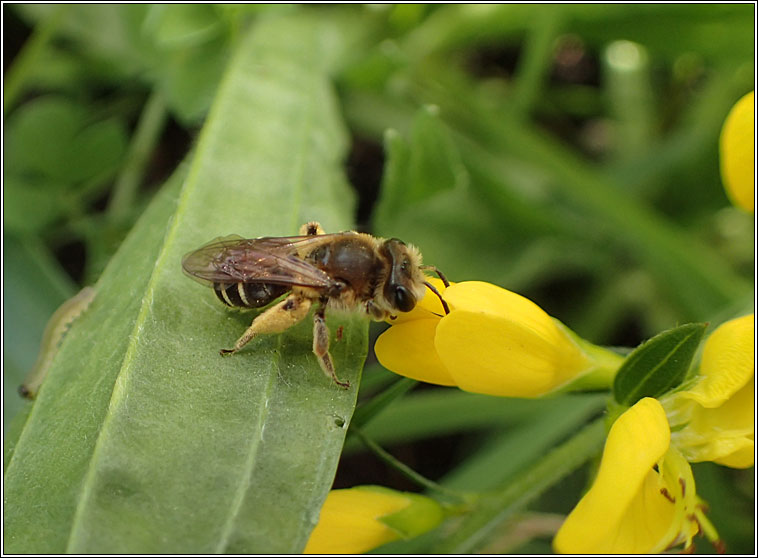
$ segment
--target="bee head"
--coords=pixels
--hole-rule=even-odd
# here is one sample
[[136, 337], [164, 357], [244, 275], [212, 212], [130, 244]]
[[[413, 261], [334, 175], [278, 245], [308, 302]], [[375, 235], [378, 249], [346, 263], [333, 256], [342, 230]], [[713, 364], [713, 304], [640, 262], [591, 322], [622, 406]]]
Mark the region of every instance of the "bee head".
[[389, 272], [383, 287], [383, 297], [392, 309], [403, 312], [410, 312], [424, 295], [424, 276], [420, 269], [421, 257], [417, 249], [404, 243], [398, 239], [394, 238], [384, 241], [382, 251], [389, 262]]

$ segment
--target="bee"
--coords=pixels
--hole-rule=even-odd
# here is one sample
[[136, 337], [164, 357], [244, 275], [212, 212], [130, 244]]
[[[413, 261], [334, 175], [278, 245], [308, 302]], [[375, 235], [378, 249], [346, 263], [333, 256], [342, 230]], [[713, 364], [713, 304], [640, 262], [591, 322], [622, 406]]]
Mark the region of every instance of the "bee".
[[410, 312], [428, 288], [441, 300], [445, 313], [449, 313], [448, 306], [437, 289], [425, 279], [423, 270], [436, 272], [445, 285], [449, 285], [443, 274], [434, 266], [422, 265], [421, 255], [415, 247], [395, 238], [384, 239], [353, 231], [325, 234], [319, 223], [311, 222], [302, 226], [298, 236], [245, 239], [236, 235], [219, 238], [185, 255], [182, 261], [183, 270], [192, 278], [212, 288], [220, 301], [230, 307], [261, 308], [280, 298], [284, 298], [257, 316], [231, 349], [220, 349], [221, 355], [230, 355], [237, 352], [259, 334], [280, 333], [302, 321], [314, 306], [313, 329], [313, 350], [324, 373], [342, 388], [349, 388], [349, 382], [338, 379], [329, 349], [329, 332], [325, 319], [325, 310], [359, 311], [375, 321], [395, 318], [398, 312]]

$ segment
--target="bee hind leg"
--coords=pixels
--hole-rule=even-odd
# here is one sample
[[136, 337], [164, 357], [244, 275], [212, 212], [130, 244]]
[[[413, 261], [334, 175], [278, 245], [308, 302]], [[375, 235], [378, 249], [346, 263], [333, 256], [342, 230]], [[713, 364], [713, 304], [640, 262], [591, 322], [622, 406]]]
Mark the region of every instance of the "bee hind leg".
[[334, 381], [339, 386], [346, 389], [350, 387], [349, 381], [344, 381], [339, 380], [336, 374], [334, 365], [329, 350], [329, 331], [325, 321], [325, 310], [322, 305], [314, 314], [313, 346], [313, 350], [324, 373]]
[[305, 297], [294, 294], [290, 294], [287, 298], [256, 317], [248, 328], [236, 342], [232, 349], [221, 349], [220, 354], [227, 355], [236, 353], [258, 334], [280, 333], [302, 321], [308, 313], [313, 302]]

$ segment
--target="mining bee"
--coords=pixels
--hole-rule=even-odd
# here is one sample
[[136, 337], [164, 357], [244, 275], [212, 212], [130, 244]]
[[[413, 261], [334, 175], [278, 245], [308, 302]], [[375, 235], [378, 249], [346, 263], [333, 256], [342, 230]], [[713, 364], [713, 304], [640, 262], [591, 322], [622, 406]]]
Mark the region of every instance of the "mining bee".
[[425, 288], [429, 288], [441, 301], [445, 312], [449, 314], [449, 308], [439, 292], [426, 279], [422, 270], [431, 270], [438, 274], [445, 285], [449, 284], [442, 273], [433, 266], [421, 265], [421, 255], [417, 249], [395, 238], [383, 239], [352, 231], [326, 234], [317, 222], [304, 224], [298, 236], [245, 239], [236, 235], [219, 238], [184, 256], [182, 263], [184, 271], [192, 278], [213, 288], [220, 301], [231, 307], [261, 308], [286, 295], [283, 299], [257, 316], [231, 349], [223, 349], [219, 352], [224, 355], [236, 353], [258, 334], [280, 333], [302, 321], [314, 305], [313, 350], [324, 373], [343, 389], [349, 387], [349, 383], [338, 380], [329, 350], [329, 332], [325, 320], [326, 308], [360, 312], [377, 321], [394, 318], [398, 312], [410, 312], [424, 295]]

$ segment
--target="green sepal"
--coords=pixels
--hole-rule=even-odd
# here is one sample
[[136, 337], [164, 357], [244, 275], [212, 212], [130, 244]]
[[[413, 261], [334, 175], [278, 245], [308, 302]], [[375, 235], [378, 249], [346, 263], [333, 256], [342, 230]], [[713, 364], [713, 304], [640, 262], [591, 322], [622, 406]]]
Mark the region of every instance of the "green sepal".
[[644, 397], [652, 397], [657, 398], [680, 385], [687, 375], [691, 362], [700, 343], [707, 325], [702, 322], [683, 325], [663, 332], [648, 340], [635, 349], [627, 358], [616, 375], [613, 386], [614, 399], [622, 405], [631, 406]]
[[409, 502], [408, 506], [396, 512], [376, 519], [391, 529], [404, 539], [413, 538], [429, 531], [439, 525], [445, 517], [445, 511], [441, 504], [429, 497], [414, 493], [400, 492], [380, 486], [371, 485], [357, 487], [353, 490], [358, 490], [390, 494], [406, 498]]

